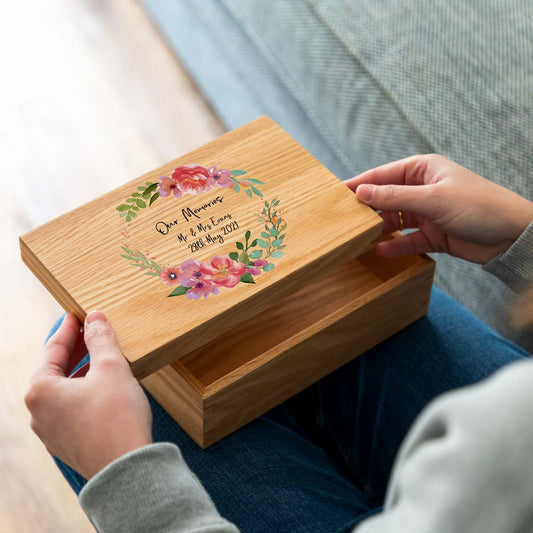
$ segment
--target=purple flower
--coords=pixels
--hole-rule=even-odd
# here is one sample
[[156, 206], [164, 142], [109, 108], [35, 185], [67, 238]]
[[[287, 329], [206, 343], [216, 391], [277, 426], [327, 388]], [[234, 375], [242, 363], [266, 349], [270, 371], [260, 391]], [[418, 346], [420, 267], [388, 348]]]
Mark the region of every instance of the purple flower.
[[196, 260], [190, 259], [183, 262], [180, 267], [181, 272], [178, 278], [180, 285], [191, 288], [186, 293], [187, 298], [196, 300], [203, 296], [207, 298], [210, 293], [217, 295], [218, 293], [218, 289], [209, 276], [200, 270], [200, 263]]
[[222, 188], [229, 187], [234, 187], [233, 183], [230, 178], [231, 174], [231, 171], [227, 169], [219, 169], [218, 171], [216, 166], [211, 166], [208, 170], [210, 176], [214, 181], [217, 186]]

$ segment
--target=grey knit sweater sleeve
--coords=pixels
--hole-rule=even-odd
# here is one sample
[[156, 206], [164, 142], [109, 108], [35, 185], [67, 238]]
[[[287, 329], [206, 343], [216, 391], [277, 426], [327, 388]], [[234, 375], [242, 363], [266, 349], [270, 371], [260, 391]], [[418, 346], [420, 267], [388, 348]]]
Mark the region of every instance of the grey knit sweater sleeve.
[[[533, 455], [533, 361], [525, 360], [505, 368], [480, 384], [445, 394], [428, 405], [407, 435], [395, 463], [383, 512], [366, 520], [356, 529], [358, 533], [415, 533], [490, 532], [524, 533], [533, 531], [533, 468], [531, 459]], [[117, 459], [89, 481], [80, 494], [81, 506], [100, 533], [156, 531], [162, 533], [226, 533], [238, 531], [236, 527], [220, 517], [212, 501], [198, 480], [188, 468], [177, 447], [171, 444], [152, 444]], [[487, 264], [485, 268], [518, 291], [533, 283], [533, 222], [511, 248], [504, 254]]]
[[79, 499], [81, 506], [99, 533], [143, 533], [147, 532], [168, 533], [237, 533], [238, 529], [219, 515], [212, 501], [199, 481], [187, 466], [178, 448], [169, 442], [149, 445], [124, 455], [109, 465], [90, 480], [80, 492]]
[[526, 229], [512, 246], [503, 254], [497, 257], [483, 266], [483, 269], [498, 277], [515, 292], [521, 292], [533, 284], [533, 220]]

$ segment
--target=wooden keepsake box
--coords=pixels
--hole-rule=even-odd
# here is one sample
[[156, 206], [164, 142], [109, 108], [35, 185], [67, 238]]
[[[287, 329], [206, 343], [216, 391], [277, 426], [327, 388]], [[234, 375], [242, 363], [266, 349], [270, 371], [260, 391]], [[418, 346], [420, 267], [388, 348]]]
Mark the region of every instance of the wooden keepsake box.
[[262, 117], [146, 174], [20, 237], [22, 259], [65, 309], [83, 319], [92, 308], [104, 311], [115, 329], [122, 350], [136, 377], [202, 448], [212, 444], [416, 320], [427, 312], [435, 263], [423, 255], [389, 259], [376, 256], [371, 250], [381, 237], [382, 219], [358, 200], [351, 191], [268, 117]]

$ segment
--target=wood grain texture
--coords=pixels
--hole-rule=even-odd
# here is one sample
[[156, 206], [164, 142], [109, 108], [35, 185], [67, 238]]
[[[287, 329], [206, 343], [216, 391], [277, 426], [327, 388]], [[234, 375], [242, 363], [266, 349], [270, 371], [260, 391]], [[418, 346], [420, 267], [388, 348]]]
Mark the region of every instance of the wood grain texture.
[[[339, 263], [356, 257], [375, 244], [381, 233], [382, 219], [360, 201], [343, 184], [268, 117], [262, 117], [144, 175], [87, 204], [21, 236], [21, 257], [68, 311], [76, 312], [81, 320], [90, 309], [103, 309], [115, 328], [121, 349], [130, 362], [134, 373], [139, 379], [198, 348], [260, 312]], [[229, 253], [248, 229], [257, 238], [264, 227], [253, 214], [262, 210], [265, 200], [280, 199], [279, 212], [287, 225], [284, 256], [276, 262], [276, 269], [255, 278], [255, 284], [242, 283], [231, 289], [222, 289], [219, 295], [196, 301], [184, 297], [168, 298], [169, 287], [135, 269], [120, 255], [124, 222], [115, 209], [141, 184], [158, 181], [159, 176], [172, 174], [174, 168], [192, 164], [247, 170], [246, 177], [260, 180], [263, 197], [249, 198], [230, 189], [217, 189], [197, 196], [187, 195], [159, 199], [154, 206], [143, 210], [127, 227], [131, 237], [130, 249], [143, 251], [164, 265], [179, 265], [186, 259], [205, 261], [213, 255]], [[196, 252], [176, 239], [180, 233], [190, 236], [189, 229], [229, 215], [238, 222], [240, 229], [224, 237], [224, 242]], [[200, 212], [200, 218], [185, 223], [179, 211], [199, 208], [216, 197], [223, 200]], [[156, 223], [179, 221], [165, 236], [155, 231]]]
[[[371, 251], [359, 258], [337, 266], [320, 279], [307, 284], [298, 291], [203, 347], [198, 349], [154, 374], [160, 382], [153, 381], [148, 388], [200, 446], [205, 448], [239, 428], [426, 314], [434, 271], [434, 262], [425, 256], [408, 256], [394, 259], [378, 257]], [[187, 403], [202, 407], [193, 412], [185, 406], [183, 395], [189, 396]]]
[[18, 235], [77, 206], [123, 183], [128, 179], [218, 137], [225, 131], [186, 72], [178, 63], [136, 2], [129, 0], [19, 0], [2, 3], [0, 54], [3, 75], [0, 87], [0, 183], [2, 187], [2, 215], [0, 219], [1, 274], [3, 281], [0, 311], [0, 469], [2, 477], [0, 488], [0, 533], [87, 533], [95, 531], [79, 506], [76, 496], [57, 468], [48, 452], [29, 427], [29, 416], [23, 398], [36, 356], [50, 328], [63, 311], [43, 286], [20, 261]]

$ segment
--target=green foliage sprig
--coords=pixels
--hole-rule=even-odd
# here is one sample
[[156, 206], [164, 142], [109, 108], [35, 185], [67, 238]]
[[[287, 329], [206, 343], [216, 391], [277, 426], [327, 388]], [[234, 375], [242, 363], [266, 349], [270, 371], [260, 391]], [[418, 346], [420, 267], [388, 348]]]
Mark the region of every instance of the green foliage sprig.
[[[260, 269], [267, 272], [275, 269], [275, 264], [269, 261], [270, 258], [281, 258], [283, 255], [285, 232], [287, 224], [281, 217], [278, 212], [279, 199], [273, 199], [271, 202], [265, 201], [264, 206], [261, 213], [254, 213], [257, 219], [264, 224], [264, 231], [261, 232], [261, 238], [252, 239], [249, 229], [245, 234], [245, 242], [236, 241], [236, 245], [237, 251], [230, 252], [229, 257], [235, 261], [245, 264], [247, 268], [253, 268]], [[254, 278], [248, 271], [241, 277], [241, 281], [247, 283], [254, 283]], [[268, 262], [260, 267], [253, 264], [255, 260], [261, 260]]]
[[249, 178], [238, 178], [237, 176], [245, 175], [248, 172], [244, 170], [236, 169], [231, 171], [230, 179], [233, 183], [235, 192], [239, 193], [241, 189], [251, 198], [252, 198], [254, 194], [262, 198], [264, 194], [254, 185], [261, 185], [265, 183], [257, 179]]
[[133, 252], [133, 251], [125, 246], [121, 246], [122, 250], [126, 253], [120, 255], [126, 259], [130, 261], [131, 266], [138, 267], [143, 270], [145, 274], [153, 276], [159, 276], [160, 272], [166, 268], [160, 265], [153, 260], [149, 259], [140, 251]]
[[129, 198], [126, 199], [126, 203], [120, 205], [115, 209], [120, 212], [120, 216], [125, 218], [126, 222], [129, 222], [137, 216], [137, 211], [144, 208], [149, 207], [159, 198], [159, 194], [157, 190], [158, 183], [146, 182], [146, 185], [137, 187], [138, 191], [131, 194]]

